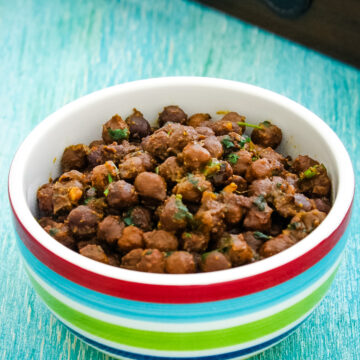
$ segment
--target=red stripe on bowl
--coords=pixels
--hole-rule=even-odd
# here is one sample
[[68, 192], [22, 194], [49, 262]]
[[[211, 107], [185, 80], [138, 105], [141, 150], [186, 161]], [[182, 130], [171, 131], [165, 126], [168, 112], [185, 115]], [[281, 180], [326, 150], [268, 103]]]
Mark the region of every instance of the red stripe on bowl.
[[176, 303], [180, 304], [219, 301], [252, 294], [270, 288], [286, 281], [298, 275], [311, 267], [326, 255], [335, 245], [343, 234], [350, 220], [351, 210], [351, 205], [339, 226], [331, 235], [305, 254], [281, 266], [265, 272], [245, 278], [221, 283], [201, 285], [161, 285], [137, 283], [112, 278], [89, 271], [74, 264], [60, 257], [46, 248], [29, 233], [20, 221], [11, 204], [15, 220], [16, 229], [21, 239], [25, 245], [41, 262], [60, 275], [77, 284], [107, 295], [138, 301], [160, 303]]

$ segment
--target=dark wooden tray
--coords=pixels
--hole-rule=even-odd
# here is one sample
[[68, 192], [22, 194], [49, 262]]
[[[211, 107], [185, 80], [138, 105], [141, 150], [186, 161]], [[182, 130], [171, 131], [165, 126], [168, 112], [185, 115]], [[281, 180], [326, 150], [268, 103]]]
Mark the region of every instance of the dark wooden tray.
[[360, 68], [360, 0], [313, 0], [306, 12], [297, 17], [292, 18], [281, 16], [274, 11], [262, 1], [258, 0], [197, 0], [200, 2], [230, 14], [248, 22], [312, 48]]

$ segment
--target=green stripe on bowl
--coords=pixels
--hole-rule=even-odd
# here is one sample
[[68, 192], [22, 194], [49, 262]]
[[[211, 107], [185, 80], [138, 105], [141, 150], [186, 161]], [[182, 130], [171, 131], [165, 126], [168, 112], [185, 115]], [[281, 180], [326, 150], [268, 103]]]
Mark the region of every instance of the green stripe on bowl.
[[252, 341], [272, 333], [281, 329], [295, 321], [305, 314], [318, 303], [325, 294], [334, 278], [337, 268], [336, 268], [332, 275], [318, 288], [312, 293], [302, 300], [294, 305], [280, 312], [265, 318], [252, 322], [229, 328], [209, 331], [205, 331], [186, 333], [171, 333], [150, 331], [133, 329], [105, 322], [94, 318], [77, 311], [61, 302], [48, 293], [28, 272], [29, 277], [35, 289], [47, 305], [57, 314], [65, 320], [83, 331], [112, 342], [140, 348], [168, 351], [191, 351], [211, 349], [225, 347]]

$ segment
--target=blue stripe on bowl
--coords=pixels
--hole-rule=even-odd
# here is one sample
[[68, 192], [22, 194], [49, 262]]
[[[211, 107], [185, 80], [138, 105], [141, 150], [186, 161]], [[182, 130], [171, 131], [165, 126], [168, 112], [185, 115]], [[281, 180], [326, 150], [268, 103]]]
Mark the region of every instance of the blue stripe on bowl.
[[25, 246], [19, 239], [18, 244], [25, 260], [32, 270], [50, 287], [72, 300], [96, 310], [121, 317], [143, 321], [185, 323], [220, 320], [236, 316], [246, 315], [275, 305], [292, 297], [306, 289], [328, 271], [340, 255], [346, 243], [346, 236], [343, 236], [329, 254], [311, 268], [292, 279], [275, 287], [250, 295], [223, 301], [189, 304], [163, 304], [142, 302], [113, 297], [86, 288], [70, 281], [51, 270], [39, 261]]

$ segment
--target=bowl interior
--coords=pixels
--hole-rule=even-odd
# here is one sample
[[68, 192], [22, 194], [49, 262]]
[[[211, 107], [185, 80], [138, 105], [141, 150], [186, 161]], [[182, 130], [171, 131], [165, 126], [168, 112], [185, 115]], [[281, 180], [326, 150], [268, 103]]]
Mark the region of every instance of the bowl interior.
[[[329, 235], [344, 216], [351, 202], [352, 194], [351, 185], [352, 167], [346, 151], [340, 141], [330, 128], [314, 114], [292, 101], [284, 97], [254, 86], [224, 80], [200, 78], [163, 78], [134, 82], [105, 89], [82, 98], [64, 107], [50, 116], [37, 127], [21, 146], [15, 158], [9, 180], [10, 195], [15, 209], [22, 213], [25, 226], [34, 232], [36, 238], [47, 236], [35, 221], [25, 214], [30, 211], [36, 217], [36, 192], [39, 186], [60, 174], [60, 161], [64, 148], [72, 144], [84, 143], [89, 144], [92, 140], [101, 138], [102, 125], [116, 112], [124, 118], [132, 113], [133, 108], [140, 110], [153, 125], [164, 106], [172, 104], [179, 105], [189, 115], [199, 112], [207, 112], [216, 120], [222, 116], [215, 113], [220, 110], [231, 110], [246, 116], [248, 122], [255, 123], [269, 119], [283, 130], [283, 141], [278, 151], [296, 158], [297, 154], [306, 154], [325, 164], [332, 181], [332, 201], [336, 202], [341, 181], [350, 181], [347, 189], [343, 189], [345, 198], [341, 215], [330, 213], [321, 226], [307, 237], [313, 237], [327, 222], [329, 230], [324, 230], [319, 241]], [[273, 265], [264, 260], [258, 263], [247, 265], [241, 268], [259, 266], [271, 268]], [[281, 253], [270, 259], [276, 265], [275, 257], [284, 262], [288, 260]], [[308, 243], [306, 239], [302, 241], [305, 251], [315, 245]], [[290, 258], [298, 256], [295, 250], [287, 249]], [[59, 249], [60, 244], [56, 245], [49, 241], [49, 246]], [[98, 263], [99, 268], [106, 266]], [[241, 270], [237, 268], [228, 271]], [[26, 204], [28, 208], [22, 209]]]

